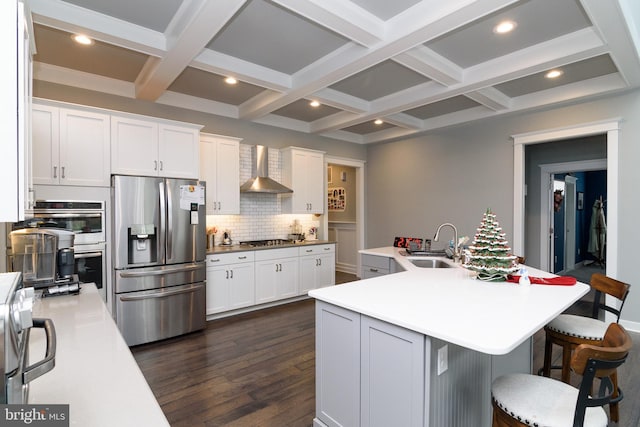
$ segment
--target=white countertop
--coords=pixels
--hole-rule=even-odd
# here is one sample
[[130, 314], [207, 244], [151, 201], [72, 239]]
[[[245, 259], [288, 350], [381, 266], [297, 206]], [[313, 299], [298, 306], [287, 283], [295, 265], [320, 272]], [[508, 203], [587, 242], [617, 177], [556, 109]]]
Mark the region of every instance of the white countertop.
[[[572, 286], [531, 285], [527, 287], [505, 282], [496, 283], [477, 280], [464, 267], [432, 269], [416, 267], [400, 254], [397, 248], [386, 247], [359, 251], [366, 254], [392, 257], [407, 271], [310, 291], [309, 295], [317, 299], [433, 337], [488, 354], [497, 355], [508, 353], [527, 339], [589, 291], [589, 286], [580, 282]], [[531, 277], [553, 277], [550, 273], [527, 267]]]
[[[71, 426], [93, 427], [134, 426], [170, 426], [137, 364], [93, 284], [84, 284], [79, 295], [61, 296], [38, 299], [34, 307], [34, 317], [52, 318], [56, 330], [57, 346], [54, 369], [33, 381], [30, 386], [29, 404], [69, 404]], [[46, 340], [42, 329], [32, 329], [30, 355], [32, 363], [43, 358]]]

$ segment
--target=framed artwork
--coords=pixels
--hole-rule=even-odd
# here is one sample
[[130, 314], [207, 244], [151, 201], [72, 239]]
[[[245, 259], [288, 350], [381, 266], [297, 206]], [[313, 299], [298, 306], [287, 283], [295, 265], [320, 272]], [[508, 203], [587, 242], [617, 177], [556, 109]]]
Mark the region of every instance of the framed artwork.
[[346, 190], [341, 187], [337, 187], [333, 188], [328, 188], [328, 210], [336, 212], [344, 212], [346, 207]]
[[584, 193], [582, 192], [577, 192], [577, 210], [583, 210], [584, 208]]

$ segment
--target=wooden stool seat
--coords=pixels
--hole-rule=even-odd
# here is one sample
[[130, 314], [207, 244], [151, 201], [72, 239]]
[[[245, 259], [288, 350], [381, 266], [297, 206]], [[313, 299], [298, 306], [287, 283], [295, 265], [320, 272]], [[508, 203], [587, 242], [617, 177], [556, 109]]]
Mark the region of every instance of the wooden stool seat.
[[[522, 425], [534, 427], [543, 426], [572, 426], [576, 404], [578, 397], [578, 389], [555, 379], [526, 374], [510, 374], [497, 378], [494, 382], [492, 388], [492, 394], [495, 412], [495, 404], [505, 413], [519, 421]], [[587, 408], [584, 423], [584, 427], [608, 427], [608, 417], [602, 407]]]
[[570, 368], [582, 377], [580, 387], [576, 388], [563, 382], [550, 378], [526, 374], [508, 374], [495, 379], [491, 389], [493, 412], [493, 427], [537, 427], [541, 426], [576, 427], [607, 427], [609, 421], [603, 406], [619, 403], [623, 396], [616, 383], [612, 379], [618, 367], [624, 363], [632, 346], [631, 337], [621, 325], [613, 322], [608, 328], [600, 345], [582, 344], [577, 346], [570, 361]]

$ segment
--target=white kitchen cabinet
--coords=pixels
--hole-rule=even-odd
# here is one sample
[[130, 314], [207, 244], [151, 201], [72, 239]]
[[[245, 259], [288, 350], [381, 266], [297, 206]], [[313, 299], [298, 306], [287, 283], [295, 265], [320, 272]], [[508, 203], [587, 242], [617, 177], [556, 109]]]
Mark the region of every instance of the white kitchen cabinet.
[[113, 174], [154, 176], [197, 179], [199, 175], [199, 132], [200, 126], [187, 124], [179, 124], [126, 116], [111, 116], [111, 169]]
[[300, 271], [299, 292], [302, 295], [307, 294], [310, 290], [327, 286], [335, 285], [335, 244], [305, 246], [299, 248]]
[[109, 153], [110, 133], [110, 115], [97, 112], [62, 108], [51, 103], [34, 103], [32, 109], [33, 184], [87, 186], [101, 186], [108, 187], [110, 183], [110, 157]]
[[241, 139], [208, 134], [202, 134], [200, 140], [200, 179], [206, 182], [206, 214], [240, 214], [239, 145]]
[[13, 222], [24, 219], [24, 210], [30, 207], [32, 199], [30, 130], [31, 126], [30, 119], [32, 88], [31, 82], [32, 70], [32, 54], [35, 50], [32, 32], [30, 12], [23, 2], [13, 1], [1, 1], [0, 10], [0, 48], [4, 55], [6, 61], [0, 86], [0, 137], [3, 143], [3, 151], [0, 157], [0, 180], [3, 186], [3, 198], [0, 207], [0, 222]]
[[255, 258], [256, 286], [256, 304], [259, 304], [294, 297], [298, 295], [298, 267], [299, 261], [298, 248], [281, 248], [256, 251]]
[[255, 304], [255, 284], [254, 251], [247, 251], [222, 254], [214, 254], [206, 256], [206, 314], [208, 315], [250, 306]]
[[320, 301], [316, 301], [316, 418], [313, 425], [324, 426], [422, 426], [426, 425], [428, 376], [425, 369], [430, 363], [430, 343], [424, 335]]
[[324, 156], [323, 152], [292, 147], [288, 147], [281, 150], [283, 161], [282, 183], [293, 190], [293, 193], [282, 195], [282, 213], [301, 214], [324, 214], [325, 187], [324, 178]]

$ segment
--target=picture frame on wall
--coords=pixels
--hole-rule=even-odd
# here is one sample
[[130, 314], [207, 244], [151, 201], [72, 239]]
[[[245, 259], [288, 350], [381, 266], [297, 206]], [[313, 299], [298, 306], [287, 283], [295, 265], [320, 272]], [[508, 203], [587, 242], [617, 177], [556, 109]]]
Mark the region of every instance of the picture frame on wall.
[[584, 192], [577, 192], [577, 210], [583, 210], [584, 208]]

